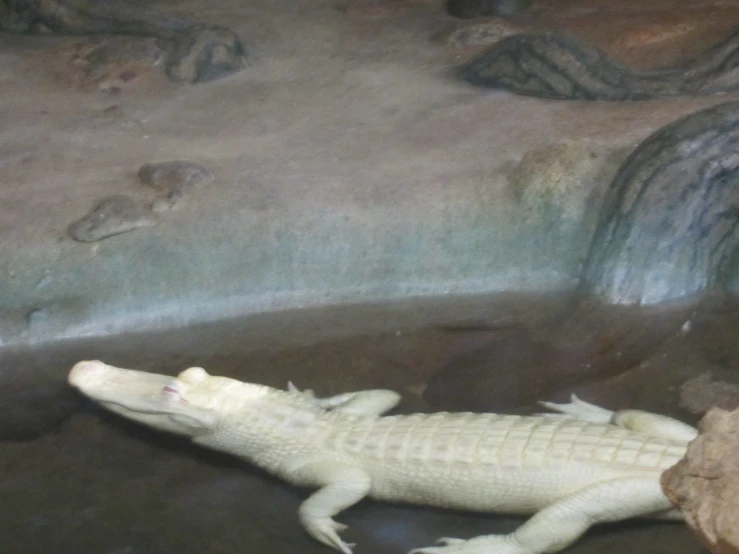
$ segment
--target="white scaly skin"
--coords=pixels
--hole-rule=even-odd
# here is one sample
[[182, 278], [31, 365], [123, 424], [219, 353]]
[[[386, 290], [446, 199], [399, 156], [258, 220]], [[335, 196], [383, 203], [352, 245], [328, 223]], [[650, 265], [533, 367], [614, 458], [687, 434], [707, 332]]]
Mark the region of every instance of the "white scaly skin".
[[593, 524], [635, 517], [679, 519], [679, 514], [660, 490], [660, 474], [683, 457], [687, 443], [696, 436], [697, 430], [671, 418], [634, 410], [613, 412], [573, 398], [570, 404], [542, 403], [544, 407], [560, 413], [519, 416], [490, 414], [448, 413], [381, 416], [401, 400], [397, 393], [376, 389], [319, 399], [310, 391], [299, 392], [291, 383], [286, 391], [209, 375], [201, 368], [186, 369], [177, 378], [109, 366], [97, 360], [77, 363], [69, 374], [69, 383], [111, 411], [154, 428], [189, 436], [194, 443], [238, 456], [295, 485], [319, 489], [300, 505], [299, 517], [309, 535], [345, 554], [351, 554], [353, 548], [337, 535], [347, 527], [332, 520], [335, 515], [368, 496], [376, 499], [467, 510], [534, 515], [511, 534], [474, 537], [468, 540], [445, 538], [436, 546], [413, 550], [412, 554], [535, 554], [558, 551], [577, 541]]

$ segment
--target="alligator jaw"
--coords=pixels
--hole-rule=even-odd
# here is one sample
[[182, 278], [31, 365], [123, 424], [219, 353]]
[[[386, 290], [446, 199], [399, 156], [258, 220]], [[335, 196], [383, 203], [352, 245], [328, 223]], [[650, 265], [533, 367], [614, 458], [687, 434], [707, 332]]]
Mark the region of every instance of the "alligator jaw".
[[81, 361], [76, 364], [69, 373], [68, 382], [82, 393], [109, 410], [127, 418], [157, 429], [192, 436], [204, 433], [216, 425], [218, 418], [215, 412], [190, 405], [179, 393], [179, 383], [174, 377], [141, 371], [119, 368], [105, 364], [99, 361]]

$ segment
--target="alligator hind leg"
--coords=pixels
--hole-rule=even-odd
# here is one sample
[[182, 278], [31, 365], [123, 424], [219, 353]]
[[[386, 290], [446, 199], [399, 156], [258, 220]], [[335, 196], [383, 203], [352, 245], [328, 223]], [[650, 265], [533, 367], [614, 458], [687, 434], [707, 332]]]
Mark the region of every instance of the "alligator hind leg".
[[505, 535], [489, 535], [477, 537], [468, 540], [444, 538], [438, 541], [442, 545], [414, 550], [409, 554], [537, 554], [558, 552], [574, 543], [593, 525], [636, 517], [667, 514], [672, 507], [671, 502], [663, 495], [658, 475], [614, 479], [592, 485], [563, 498], [538, 512], [512, 533]]
[[356, 415], [375, 416], [381, 415], [397, 406], [401, 399], [400, 395], [394, 391], [381, 389], [360, 391], [341, 394], [324, 398], [317, 398], [312, 390], [308, 389], [300, 391], [292, 382], [288, 382], [288, 391], [293, 393], [300, 394], [311, 401], [316, 406], [329, 410]]
[[673, 418], [640, 410], [629, 410], [613, 411], [582, 401], [573, 393], [570, 404], [560, 404], [548, 402], [539, 402], [542, 406], [559, 413], [572, 416], [578, 419], [600, 423], [609, 423], [652, 436], [666, 438], [687, 443], [694, 439], [698, 433], [697, 429]]

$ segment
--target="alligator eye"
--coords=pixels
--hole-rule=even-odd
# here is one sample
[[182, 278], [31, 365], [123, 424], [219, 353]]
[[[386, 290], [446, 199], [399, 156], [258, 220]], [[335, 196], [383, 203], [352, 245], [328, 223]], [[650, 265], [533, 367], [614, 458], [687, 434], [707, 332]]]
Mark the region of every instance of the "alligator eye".
[[203, 381], [208, 377], [208, 373], [204, 369], [200, 367], [191, 367], [181, 372], [178, 376], [178, 380], [190, 384], [195, 384], [199, 383]]

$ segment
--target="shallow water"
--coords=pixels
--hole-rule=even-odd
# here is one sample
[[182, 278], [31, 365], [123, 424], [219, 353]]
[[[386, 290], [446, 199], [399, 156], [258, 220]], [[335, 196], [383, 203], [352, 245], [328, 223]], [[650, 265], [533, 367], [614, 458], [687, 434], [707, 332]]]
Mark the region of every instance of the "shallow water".
[[[135, 426], [72, 396], [76, 412], [53, 431], [33, 440], [0, 443], [0, 529], [0, 552], [27, 553], [75, 552], [95, 554], [224, 553], [236, 552], [325, 554], [332, 551], [308, 538], [297, 521], [297, 507], [308, 491], [287, 486], [232, 458], [193, 447], [183, 440]], [[215, 374], [229, 374], [281, 387], [290, 378], [299, 386], [315, 388], [320, 396], [353, 389], [383, 386], [404, 392], [403, 411], [434, 409], [421, 397], [425, 381], [452, 359], [484, 343], [511, 324], [510, 319], [490, 317], [490, 304], [461, 302], [455, 310], [423, 303], [400, 310], [364, 306], [317, 313], [295, 313], [193, 330], [164, 333], [160, 336], [114, 338], [70, 344], [6, 356], [3, 361], [16, 369], [42, 367], [58, 382], [74, 360], [97, 357], [114, 364], [174, 373], [189, 365], [202, 365]], [[729, 381], [739, 367], [739, 320], [735, 306], [716, 306], [693, 317], [691, 333], [679, 335], [654, 351], [654, 355], [632, 371], [619, 376], [573, 387], [583, 397], [614, 408], [628, 405], [673, 414], [692, 422], [696, 418], [678, 408], [680, 383], [707, 370]], [[440, 536], [466, 537], [512, 530], [522, 519], [434, 510], [364, 501], [336, 518], [350, 526], [344, 538], [358, 544], [356, 553], [397, 554], [432, 543]], [[595, 529], [569, 551], [575, 553], [646, 553], [699, 554], [702, 548], [682, 524], [631, 521]]]

